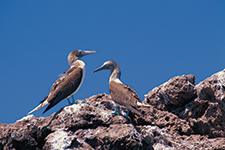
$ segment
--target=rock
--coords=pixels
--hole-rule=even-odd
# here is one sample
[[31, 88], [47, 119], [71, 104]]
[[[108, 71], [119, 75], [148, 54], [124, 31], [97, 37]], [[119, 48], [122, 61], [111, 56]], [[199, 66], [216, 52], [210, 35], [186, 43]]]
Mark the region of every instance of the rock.
[[224, 70], [214, 74], [210, 77], [209, 77], [195, 86], [195, 90], [197, 91], [197, 98], [191, 103], [186, 106], [186, 109], [181, 116], [182, 117], [189, 120], [191, 126], [196, 134], [206, 135], [206, 134], [210, 137], [225, 137], [225, 100], [224, 96], [225, 92], [225, 68]]
[[215, 74], [196, 85], [195, 84], [195, 75], [184, 75], [175, 77], [163, 84], [155, 88], [146, 95], [143, 103], [151, 105], [153, 107], [139, 107], [138, 109], [144, 115], [140, 117], [130, 112], [129, 118], [125, 118], [126, 112], [126, 108], [118, 106], [118, 111], [121, 115], [111, 114], [116, 105], [113, 101], [110, 95], [104, 94], [100, 94], [92, 96], [83, 100], [77, 100], [77, 104], [67, 106], [48, 117], [41, 117], [37, 118], [32, 115], [26, 116], [12, 124], [4, 124], [0, 123], [0, 150], [5, 150], [12, 149], [16, 150], [25, 149], [39, 150], [44, 149], [74, 149], [72, 150], [85, 149], [91, 150], [100, 149], [104, 150], [111, 149], [129, 149], [134, 150], [138, 149], [142, 150], [161, 149], [175, 150], [176, 149], [225, 149], [225, 106], [224, 102], [225, 86], [225, 70]]
[[142, 102], [147, 103], [152, 105], [156, 108], [162, 110], [173, 111], [174, 108], [178, 108], [183, 106], [192, 100], [196, 97], [196, 92], [194, 88], [195, 86], [195, 76], [191, 74], [187, 75], [178, 76], [174, 77], [168, 81], [158, 87], [157, 87], [152, 90], [146, 95], [145, 96], [145, 100]]
[[[153, 113], [152, 117], [146, 116], [143, 122], [145, 123], [149, 120], [156, 121], [157, 123], [156, 125], [162, 128], [167, 128], [167, 124], [171, 124], [169, 121], [172, 117], [175, 123], [179, 122], [178, 124], [169, 128], [175, 131], [183, 131], [177, 134], [183, 134], [187, 135], [194, 134], [207, 135], [212, 138], [213, 137], [225, 137], [225, 100], [224, 96], [225, 92], [225, 70], [215, 73], [215, 74], [196, 85], [194, 83], [195, 76], [191, 75], [184, 75], [175, 77], [171, 79], [167, 82], [155, 88], [146, 95], [143, 103], [147, 103], [153, 105], [156, 110], [148, 112]], [[161, 116], [159, 121], [156, 116], [153, 118], [154, 114], [157, 116]], [[163, 115], [164, 112], [167, 115]], [[174, 115], [169, 115], [171, 113]], [[158, 111], [161, 110], [162, 112]], [[175, 115], [175, 117], [172, 116]]]
[[[77, 104], [79, 105], [66, 106], [63, 110], [59, 112], [51, 123], [47, 128], [53, 132], [45, 139], [47, 139], [46, 143], [43, 149], [62, 149], [69, 148], [74, 149], [78, 148], [89, 149], [142, 149], [146, 147], [151, 147], [143, 138], [137, 131], [133, 125], [130, 120], [126, 119], [125, 117], [107, 113], [109, 111], [105, 111], [97, 107], [92, 106], [88, 104]], [[62, 137], [56, 135], [62, 135], [63, 139]], [[85, 101], [88, 102], [88, 100]]]
[[9, 149], [34, 149], [38, 150], [43, 148], [44, 142], [45, 137], [50, 133], [45, 127], [54, 114], [51, 115], [51, 116], [44, 118], [43, 117], [37, 118], [32, 115], [27, 116], [19, 120], [13, 124], [2, 124], [0, 123], [0, 149], [8, 150]]
[[155, 126], [151, 126], [147, 125], [149, 126], [138, 126], [143, 136], [147, 138], [150, 142], [153, 145], [154, 149], [167, 149], [171, 150], [184, 149], [225, 149], [225, 138], [218, 138], [210, 139], [206, 136], [196, 135], [185, 136], [187, 135], [179, 136], [173, 136], [170, 134], [168, 134], [168, 131], [163, 128], [163, 129], [158, 128], [160, 127]]
[[181, 135], [185, 134], [186, 135], [190, 135], [193, 133], [193, 129], [190, 127], [189, 122], [185, 120], [180, 118], [174, 114], [166, 111], [162, 111], [155, 108], [153, 108], [148, 110], [146, 109], [142, 109], [143, 112], [144, 110], [146, 115], [147, 114], [149, 113], [149, 115], [147, 115], [143, 118], [139, 118], [135, 117], [133, 119], [133, 123], [136, 125], [152, 125], [157, 126], [161, 128], [163, 128], [169, 131], [170, 134], [174, 134], [177, 135], [177, 134]]
[[196, 89], [198, 94], [198, 98], [202, 100], [210, 100], [214, 99], [218, 101], [222, 101], [224, 102], [225, 83], [225, 68], [224, 70], [214, 74], [198, 84], [195, 88]]
[[[133, 125], [129, 124], [125, 124], [117, 125], [119, 124], [114, 124], [107, 127], [99, 126], [95, 128], [91, 129], [79, 129], [74, 132], [70, 132], [63, 130], [58, 130], [55, 132], [51, 134], [46, 138], [47, 140], [45, 145], [42, 149], [63, 149], [67, 148], [76, 149], [126, 149], [149, 149], [150, 147], [149, 143], [146, 143], [141, 134], [137, 132]], [[123, 130], [121, 133], [121, 129]]]
[[[150, 142], [144, 138], [143, 138], [142, 134], [138, 132], [135, 126], [133, 125], [131, 120], [124, 117], [109, 113], [106, 113], [109, 111], [87, 104], [75, 104], [73, 105], [67, 106], [62, 109], [49, 117], [45, 118], [37, 118], [32, 115], [25, 117], [13, 124], [8, 125], [4, 124], [1, 124], [1, 138], [0, 136], [1, 149], [47, 149], [135, 149], [152, 149]], [[107, 97], [108, 95], [102, 94], [103, 97]], [[97, 99], [100, 95], [95, 97]], [[89, 98], [93, 100], [93, 97]]]

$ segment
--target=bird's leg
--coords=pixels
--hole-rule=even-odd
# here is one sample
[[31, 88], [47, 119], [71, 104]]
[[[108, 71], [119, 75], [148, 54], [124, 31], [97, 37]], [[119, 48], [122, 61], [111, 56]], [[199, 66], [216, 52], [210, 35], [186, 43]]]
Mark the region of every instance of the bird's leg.
[[67, 100], [68, 100], [69, 105], [71, 105], [71, 101], [70, 103], [69, 97]]
[[74, 96], [72, 94], [72, 103], [75, 104]]
[[117, 111], [117, 104], [115, 107], [115, 111], [111, 112], [106, 112], [109, 113], [120, 115]]
[[117, 111], [117, 105], [116, 105], [114, 113], [117, 114], [118, 114]]
[[127, 111], [126, 117], [127, 119], [130, 111], [128, 108]]

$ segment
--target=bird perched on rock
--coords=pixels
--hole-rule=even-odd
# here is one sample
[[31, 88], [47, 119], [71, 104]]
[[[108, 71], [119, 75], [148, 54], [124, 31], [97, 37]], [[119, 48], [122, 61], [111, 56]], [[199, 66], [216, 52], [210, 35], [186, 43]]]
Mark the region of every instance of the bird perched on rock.
[[[150, 107], [150, 105], [148, 105], [142, 104], [140, 99], [136, 92], [129, 86], [122, 83], [120, 79], [121, 73], [120, 68], [116, 62], [112, 61], [106, 61], [102, 66], [92, 72], [95, 72], [106, 69], [107, 71], [108, 69], [111, 73], [109, 80], [109, 88], [110, 94], [114, 102], [127, 108], [127, 112], [126, 116], [127, 118], [129, 114], [129, 110], [136, 114], [140, 116], [142, 116], [141, 111], [140, 113], [137, 109], [137, 106], [141, 106]], [[114, 113], [118, 114], [117, 111], [117, 105]]]
[[68, 100], [69, 104], [71, 104], [69, 100], [69, 99], [72, 95], [73, 101], [73, 103], [75, 103], [74, 100], [73, 95], [78, 91], [82, 84], [84, 79], [86, 70], [85, 69], [85, 63], [81, 60], [80, 59], [84, 56], [90, 54], [96, 53], [96, 51], [88, 51], [76, 50], [72, 50], [74, 51], [70, 52], [67, 59], [70, 66], [70, 68], [55, 81], [51, 87], [49, 94], [42, 100], [38, 106], [28, 113], [29, 114], [47, 105], [49, 105], [48, 106], [43, 113], [43, 114], [48, 110], [61, 101], [61, 100], [66, 99]]

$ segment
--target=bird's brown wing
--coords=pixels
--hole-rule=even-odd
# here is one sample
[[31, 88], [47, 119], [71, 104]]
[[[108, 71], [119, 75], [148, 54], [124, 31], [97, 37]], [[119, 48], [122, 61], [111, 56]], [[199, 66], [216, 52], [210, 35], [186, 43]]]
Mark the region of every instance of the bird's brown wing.
[[[66, 98], [72, 94], [72, 93], [76, 91], [76, 90], [79, 86], [81, 84], [83, 73], [82, 69], [78, 67], [79, 68], [72, 67], [66, 72], [64, 73], [68, 76], [62, 78], [61, 76], [56, 82], [58, 83], [54, 83], [49, 94], [48, 99], [49, 104], [45, 111], [43, 113], [50, 109], [51, 108], [62, 100]], [[61, 78], [63, 79], [60, 79]]]
[[[111, 81], [109, 85], [109, 88], [112, 99], [117, 103], [124, 106], [132, 111], [132, 112], [137, 114], [140, 115], [141, 113], [136, 110], [137, 106], [137, 101], [141, 100], [140, 99], [137, 94], [132, 88], [127, 85], [121, 84], [122, 83], [117, 83], [113, 81]], [[133, 110], [134, 108], [135, 110], [135, 111]]]
[[[77, 66], [76, 68], [75, 66], [71, 68], [67, 70], [67, 71], [60, 75], [60, 76], [52, 85], [50, 89], [50, 92], [48, 93], [50, 93], [55, 90], [58, 86], [59, 85], [60, 85], [71, 72], [77, 68]], [[48, 98], [49, 94], [41, 101], [39, 102], [42, 103]]]
[[138, 102], [141, 102], [140, 98], [134, 89], [127, 85], [123, 84], [124, 88], [127, 89]]

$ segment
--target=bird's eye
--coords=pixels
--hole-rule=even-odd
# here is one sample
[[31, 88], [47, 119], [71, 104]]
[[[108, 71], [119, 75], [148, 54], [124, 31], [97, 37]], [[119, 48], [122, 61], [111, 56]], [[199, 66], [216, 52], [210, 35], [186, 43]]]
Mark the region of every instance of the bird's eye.
[[79, 51], [76, 55], [79, 57], [82, 53], [82, 51]]

